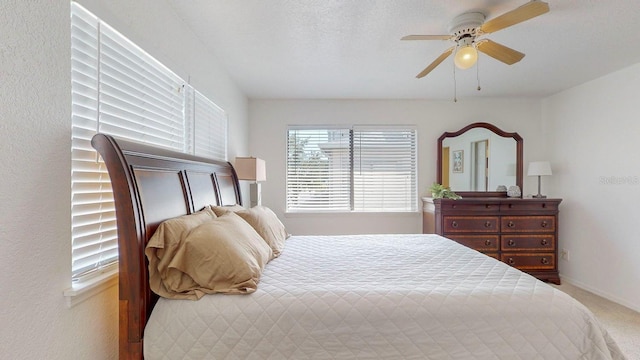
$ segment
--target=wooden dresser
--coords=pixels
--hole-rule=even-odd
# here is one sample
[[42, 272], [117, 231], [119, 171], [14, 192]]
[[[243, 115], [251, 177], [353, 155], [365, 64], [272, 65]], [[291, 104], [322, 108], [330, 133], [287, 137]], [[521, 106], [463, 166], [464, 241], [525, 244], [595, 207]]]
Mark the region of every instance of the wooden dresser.
[[545, 281], [560, 284], [557, 262], [558, 258], [558, 219], [559, 205], [562, 199], [481, 198], [467, 198], [456, 200], [423, 198], [423, 232], [439, 234], [493, 257]]

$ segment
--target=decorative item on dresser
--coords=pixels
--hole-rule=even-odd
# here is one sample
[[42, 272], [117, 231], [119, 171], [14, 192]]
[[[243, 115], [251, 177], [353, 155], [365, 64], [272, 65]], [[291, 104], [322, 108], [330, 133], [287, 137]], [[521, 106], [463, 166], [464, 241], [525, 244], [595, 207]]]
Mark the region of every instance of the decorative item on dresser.
[[558, 254], [558, 219], [559, 205], [562, 199], [475, 198], [454, 200], [423, 198], [423, 233], [434, 232], [495, 258], [545, 281], [560, 284], [557, 262]]

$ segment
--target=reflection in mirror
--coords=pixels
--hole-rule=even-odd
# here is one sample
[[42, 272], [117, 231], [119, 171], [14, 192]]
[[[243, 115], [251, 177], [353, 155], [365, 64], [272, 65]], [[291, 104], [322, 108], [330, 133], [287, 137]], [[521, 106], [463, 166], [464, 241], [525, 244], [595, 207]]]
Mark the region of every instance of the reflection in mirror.
[[477, 192], [484, 193], [477, 196], [487, 196], [486, 192], [500, 192], [496, 196], [501, 196], [510, 186], [517, 185], [522, 188], [522, 138], [516, 133], [507, 133], [488, 123], [474, 123], [454, 133], [445, 133], [438, 139], [438, 182], [457, 192], [468, 192], [467, 196], [472, 195]]

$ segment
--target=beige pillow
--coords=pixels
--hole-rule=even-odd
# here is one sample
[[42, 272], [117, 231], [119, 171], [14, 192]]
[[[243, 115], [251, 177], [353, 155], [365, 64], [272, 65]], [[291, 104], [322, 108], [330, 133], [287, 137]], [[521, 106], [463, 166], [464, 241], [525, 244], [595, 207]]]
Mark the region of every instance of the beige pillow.
[[164, 286], [163, 280], [169, 276], [168, 271], [169, 265], [181, 245], [182, 241], [188, 234], [192, 230], [198, 226], [217, 217], [210, 207], [207, 206], [202, 210], [193, 214], [180, 216], [172, 219], [167, 220], [160, 224], [146, 246], [145, 253], [149, 263], [149, 281], [151, 289], [156, 293], [162, 296], [165, 296], [170, 293]]
[[230, 293], [243, 294], [250, 293], [255, 291], [265, 265], [272, 258], [272, 251], [256, 231], [238, 216], [233, 213], [228, 213], [200, 225], [191, 231], [184, 239], [180, 247], [171, 260], [167, 269], [167, 277], [162, 280], [167, 293], [159, 295], [171, 298], [183, 298], [196, 300], [209, 293]]
[[245, 208], [240, 205], [236, 204], [235, 205], [219, 206], [211, 206], [212, 209], [217, 216], [220, 216], [228, 212], [235, 212], [245, 210]]
[[263, 206], [255, 206], [255, 207], [236, 212], [237, 215], [241, 217], [255, 229], [269, 246], [272, 249], [274, 257], [279, 257], [285, 246], [285, 240], [289, 237], [284, 226], [273, 211], [267, 207]]

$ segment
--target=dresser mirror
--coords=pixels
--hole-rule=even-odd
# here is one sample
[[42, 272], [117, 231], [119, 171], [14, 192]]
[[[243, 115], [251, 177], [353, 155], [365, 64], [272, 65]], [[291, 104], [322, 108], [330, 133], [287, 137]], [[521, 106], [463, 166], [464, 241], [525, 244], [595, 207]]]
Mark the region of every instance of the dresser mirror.
[[489, 123], [478, 122], [469, 125], [455, 132], [445, 132], [438, 138], [437, 182], [449, 187], [454, 191], [464, 197], [506, 197], [506, 190], [511, 186], [516, 185], [522, 189], [523, 177], [523, 139], [519, 134], [506, 132]]

